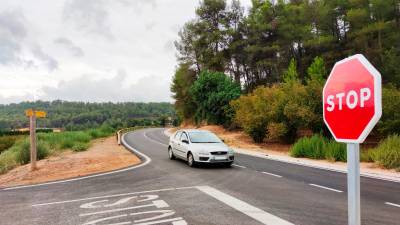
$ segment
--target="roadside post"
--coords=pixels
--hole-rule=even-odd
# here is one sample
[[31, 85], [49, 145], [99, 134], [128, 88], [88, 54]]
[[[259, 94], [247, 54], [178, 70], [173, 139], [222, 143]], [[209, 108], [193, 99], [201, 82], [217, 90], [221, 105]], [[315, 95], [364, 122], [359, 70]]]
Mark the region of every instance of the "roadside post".
[[30, 135], [30, 155], [31, 167], [31, 171], [36, 170], [37, 151], [36, 140], [36, 118], [42, 118], [46, 117], [46, 112], [42, 111], [36, 111], [33, 109], [29, 109], [25, 111], [26, 116], [29, 117], [30, 123], [29, 131]]
[[359, 144], [363, 142], [379, 120], [382, 114], [381, 79], [381, 75], [367, 59], [361, 53], [336, 62], [327, 80], [323, 89], [323, 115], [324, 121], [337, 142], [347, 143], [347, 161], [348, 169], [347, 180], [348, 202], [348, 225], [361, 225], [360, 212], [360, 149]]

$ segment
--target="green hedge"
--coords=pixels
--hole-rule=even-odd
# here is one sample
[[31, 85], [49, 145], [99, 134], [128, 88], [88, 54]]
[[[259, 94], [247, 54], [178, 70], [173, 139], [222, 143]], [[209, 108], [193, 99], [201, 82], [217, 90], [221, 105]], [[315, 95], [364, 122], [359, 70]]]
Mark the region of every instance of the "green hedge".
[[386, 168], [400, 170], [400, 136], [397, 134], [388, 137], [382, 141], [380, 143], [378, 146], [370, 151], [371, 158], [378, 164]]

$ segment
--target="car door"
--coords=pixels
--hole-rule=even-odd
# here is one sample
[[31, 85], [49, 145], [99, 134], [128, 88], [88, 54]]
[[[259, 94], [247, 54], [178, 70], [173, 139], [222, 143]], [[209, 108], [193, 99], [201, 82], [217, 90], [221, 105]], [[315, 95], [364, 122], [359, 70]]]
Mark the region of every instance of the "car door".
[[178, 148], [182, 131], [177, 131], [174, 136], [171, 140], [171, 146], [174, 154], [177, 155], [178, 153]]
[[186, 155], [188, 150], [189, 140], [189, 139], [186, 132], [182, 132], [179, 143], [178, 147], [179, 155], [182, 158], [186, 159]]

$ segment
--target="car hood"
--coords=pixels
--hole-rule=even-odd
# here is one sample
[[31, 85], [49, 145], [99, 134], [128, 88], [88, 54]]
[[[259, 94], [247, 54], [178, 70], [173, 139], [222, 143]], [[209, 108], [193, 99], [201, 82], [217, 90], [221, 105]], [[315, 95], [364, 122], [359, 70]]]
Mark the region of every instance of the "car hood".
[[191, 148], [194, 150], [204, 150], [209, 152], [218, 151], [228, 151], [229, 149], [229, 147], [223, 143], [191, 143]]

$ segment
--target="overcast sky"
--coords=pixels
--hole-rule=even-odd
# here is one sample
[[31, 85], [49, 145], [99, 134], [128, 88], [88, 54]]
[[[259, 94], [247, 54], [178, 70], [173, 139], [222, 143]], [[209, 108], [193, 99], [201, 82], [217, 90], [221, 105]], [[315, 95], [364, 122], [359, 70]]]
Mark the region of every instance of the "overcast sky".
[[[23, 101], [59, 99], [63, 100], [96, 102], [109, 101], [117, 102], [124, 101], [172, 101], [169, 86], [176, 64], [176, 53], [173, 43], [177, 38], [177, 33], [184, 23], [194, 17], [199, 0], [37, 0], [33, 1], [21, 0], [0, 0], [0, 104]], [[243, 5], [248, 7], [250, 0], [242, 0]]]

